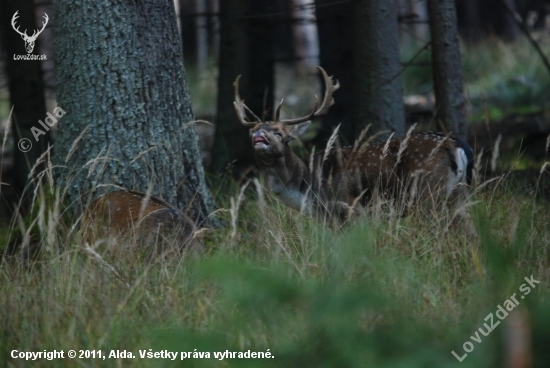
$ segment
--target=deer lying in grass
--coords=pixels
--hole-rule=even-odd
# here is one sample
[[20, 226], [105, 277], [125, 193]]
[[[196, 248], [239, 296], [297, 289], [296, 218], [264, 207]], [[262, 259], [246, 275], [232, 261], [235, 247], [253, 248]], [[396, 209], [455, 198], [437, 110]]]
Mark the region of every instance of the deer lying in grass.
[[[403, 138], [372, 144], [357, 145], [353, 147], [333, 148], [331, 142], [325, 151], [312, 154], [306, 162], [302, 160], [289, 148], [289, 142], [304, 133], [310, 124], [310, 119], [325, 114], [334, 102], [332, 95], [340, 86], [319, 67], [326, 85], [326, 91], [319, 109], [317, 98], [312, 112], [304, 117], [292, 119], [280, 119], [281, 102], [277, 108], [272, 121], [263, 122], [244, 104], [239, 95], [239, 77], [235, 82], [235, 110], [242, 124], [250, 129], [250, 134], [258, 167], [268, 186], [283, 203], [309, 214], [333, 214], [345, 219], [353, 212], [357, 204], [365, 205], [373, 196], [380, 195], [387, 198], [400, 199], [409, 207], [420, 202], [437, 204], [452, 197], [464, 195], [471, 180], [473, 161], [472, 150], [466, 143], [456, 138], [433, 132], [410, 134]], [[251, 122], [246, 113], [255, 118]], [[336, 138], [334, 134], [330, 141], [334, 143]]]
[[191, 247], [195, 250], [202, 250], [202, 242], [195, 237], [196, 231], [195, 223], [183, 212], [171, 205], [159, 199], [140, 192], [120, 190], [104, 194], [93, 202], [85, 215], [84, 221], [87, 240], [91, 245], [97, 239], [105, 237], [113, 238], [119, 241], [130, 242], [134, 239], [136, 244], [151, 247], [162, 245], [156, 249], [161, 252], [174, 250], [179, 252]]

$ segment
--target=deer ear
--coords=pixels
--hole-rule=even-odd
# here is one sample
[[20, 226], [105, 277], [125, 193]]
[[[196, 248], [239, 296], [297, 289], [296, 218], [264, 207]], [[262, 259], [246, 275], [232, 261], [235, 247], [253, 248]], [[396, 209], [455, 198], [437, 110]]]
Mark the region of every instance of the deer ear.
[[299, 123], [294, 125], [292, 131], [291, 129], [290, 134], [293, 138], [297, 138], [304, 133], [310, 125], [311, 123], [311, 121], [304, 121], [306, 122]]

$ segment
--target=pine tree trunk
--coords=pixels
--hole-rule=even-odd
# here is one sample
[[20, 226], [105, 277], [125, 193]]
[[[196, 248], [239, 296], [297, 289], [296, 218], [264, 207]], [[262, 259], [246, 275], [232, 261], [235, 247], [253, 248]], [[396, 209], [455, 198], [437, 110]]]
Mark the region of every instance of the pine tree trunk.
[[389, 132], [380, 135], [378, 139], [385, 139], [390, 136], [390, 132], [395, 132], [394, 137], [404, 136], [405, 130], [405, 117], [403, 99], [403, 89], [400, 74], [400, 65], [398, 39], [397, 6], [397, 0], [357, 0], [355, 4], [354, 15], [355, 19], [355, 61], [354, 66], [355, 70], [354, 91], [353, 96], [355, 103], [353, 109], [353, 124], [355, 138], [369, 124], [371, 123], [370, 134], [374, 133]]
[[[46, 118], [46, 110], [42, 69], [42, 61], [36, 60], [14, 60], [14, 55], [27, 55], [23, 38], [11, 27], [11, 19], [17, 10], [18, 16], [16, 24], [21, 32], [27, 31], [28, 36], [32, 35], [34, 30], [39, 30], [43, 27], [41, 22], [38, 28], [35, 19], [35, 6], [33, 0], [1, 0], [2, 10], [0, 20], [3, 25], [2, 31], [7, 54], [7, 76], [9, 84], [10, 101], [13, 107], [13, 125], [11, 129], [14, 135], [15, 146], [14, 155], [14, 162], [15, 184], [12, 188], [18, 196], [22, 194], [28, 179], [30, 170], [42, 153], [46, 150], [49, 143], [51, 144], [49, 131], [45, 131], [37, 122]], [[33, 146], [28, 152], [23, 152], [16, 146], [24, 138]], [[31, 130], [32, 126], [42, 129], [44, 135], [40, 134], [37, 142]], [[36, 41], [32, 54], [38, 55], [39, 51], [40, 35]]]
[[[83, 204], [89, 192], [101, 185], [112, 185], [145, 192], [152, 184], [153, 194], [189, 213], [195, 221], [202, 222], [213, 210], [214, 206], [206, 185], [194, 127], [191, 123], [194, 119], [183, 63], [182, 49], [176, 22], [174, 5], [171, 0], [143, 0], [139, 2], [129, 2], [121, 0], [73, 1], [56, 0], [52, 5], [56, 21], [55, 36], [55, 50], [57, 58], [57, 88], [58, 104], [67, 114], [60, 120], [55, 155], [55, 164], [67, 167], [56, 172], [57, 185], [67, 189], [67, 200]], [[73, 152], [71, 147], [79, 135], [83, 135]]]
[[[480, 42], [486, 37], [492, 35], [496, 35], [507, 41], [513, 41], [516, 37], [519, 31], [518, 27], [513, 19], [502, 4], [502, 0], [462, 0], [455, 2], [458, 20], [458, 28], [461, 35], [467, 42]], [[508, 7], [515, 10], [517, 1], [513, 0], [504, 0]]]
[[197, 54], [196, 65], [199, 72], [203, 71], [207, 68], [208, 64], [208, 39], [207, 16], [198, 14], [206, 14], [207, 10], [207, 4], [206, 0], [195, 0], [195, 11], [197, 14], [195, 19], [197, 38], [196, 42], [197, 44]]
[[274, 90], [274, 21], [273, 16], [265, 16], [278, 10], [275, 0], [249, 0], [248, 5], [249, 9], [247, 18], [248, 28], [248, 62], [249, 76], [247, 84], [247, 106], [253, 110], [258, 116], [264, 120], [271, 120], [273, 112]]
[[307, 5], [311, 2], [307, 0], [290, 0], [292, 13], [292, 18], [301, 20], [292, 24], [293, 38], [293, 44], [294, 54], [298, 59], [298, 64], [312, 68], [317, 66], [319, 62], [318, 56], [319, 50], [319, 46], [318, 35], [315, 16], [313, 9]]
[[457, 25], [462, 37], [468, 42], [478, 42], [483, 38], [484, 34], [483, 23], [480, 16], [480, 7], [479, 0], [464, 0], [456, 3], [457, 13]]
[[428, 6], [432, 39], [432, 59], [436, 105], [436, 119], [447, 128], [448, 132], [464, 140], [467, 140], [466, 109], [466, 104], [463, 89], [462, 67], [458, 40], [457, 21], [454, 0], [428, 0]]
[[241, 90], [244, 86], [244, 81], [247, 76], [247, 50], [246, 25], [243, 18], [247, 8], [247, 0], [222, 0], [220, 4], [220, 40], [217, 108], [215, 141], [213, 147], [212, 172], [223, 172], [230, 162], [242, 167], [253, 165], [253, 153], [247, 129], [238, 121], [233, 104], [234, 96], [233, 83], [238, 75], [245, 74], [241, 80]]
[[[254, 164], [253, 151], [248, 132], [238, 120], [233, 106], [234, 96], [234, 89], [233, 84], [238, 75], [242, 75], [240, 82], [240, 92], [247, 105], [257, 116], [271, 119], [273, 109], [274, 75], [274, 33], [272, 19], [264, 15], [274, 10], [274, 1], [238, 0], [223, 0], [220, 4], [220, 47], [218, 89], [218, 98], [216, 124], [216, 133], [213, 151], [213, 171], [222, 171], [231, 163], [237, 176], [246, 168]], [[268, 111], [269, 115], [263, 113]]]
[[319, 54], [320, 65], [332, 76], [340, 82], [341, 87], [334, 96], [335, 102], [324, 118], [322, 127], [314, 141], [319, 149], [324, 149], [329, 138], [338, 124], [340, 124], [340, 135], [347, 144], [351, 144], [353, 140], [352, 116], [353, 104], [354, 64], [353, 19], [353, 7], [351, 2], [335, 2], [331, 0], [315, 0], [319, 45]]

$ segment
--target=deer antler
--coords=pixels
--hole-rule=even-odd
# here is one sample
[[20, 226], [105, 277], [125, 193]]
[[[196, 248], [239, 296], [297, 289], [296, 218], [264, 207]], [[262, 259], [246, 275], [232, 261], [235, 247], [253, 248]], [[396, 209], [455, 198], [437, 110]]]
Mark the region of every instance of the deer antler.
[[235, 98], [234, 105], [236, 113], [239, 118], [241, 123], [246, 127], [250, 128], [255, 126], [257, 122], [249, 122], [246, 113], [250, 113], [258, 123], [262, 120], [256, 116], [244, 103], [241, 99], [239, 93], [239, 81], [241, 76], [240, 74], [234, 82], [235, 92]]
[[[318, 103], [317, 96], [313, 111], [307, 116], [299, 118], [281, 120], [280, 122], [285, 125], [292, 125], [300, 123], [311, 119], [314, 117], [326, 114], [331, 106], [334, 104], [334, 100], [332, 96], [335, 91], [341, 87], [338, 81], [334, 83], [331, 77], [329, 77], [322, 67], [317, 67], [321, 72], [323, 76], [326, 88], [324, 97], [320, 107], [316, 110]], [[278, 118], [282, 102], [282, 100], [277, 109], [276, 117]]]
[[274, 116], [273, 122], [274, 121], [276, 122], [279, 121], [280, 116], [280, 112], [284, 99], [283, 97], [280, 102], [276, 109]]
[[332, 78], [327, 75], [323, 68], [319, 67], [317, 68], [322, 72], [326, 88], [325, 93], [321, 107], [316, 111], [315, 116], [319, 116], [327, 113], [329, 109], [334, 103], [334, 99], [332, 96], [334, 92], [340, 88], [340, 85], [338, 80], [333, 84]]

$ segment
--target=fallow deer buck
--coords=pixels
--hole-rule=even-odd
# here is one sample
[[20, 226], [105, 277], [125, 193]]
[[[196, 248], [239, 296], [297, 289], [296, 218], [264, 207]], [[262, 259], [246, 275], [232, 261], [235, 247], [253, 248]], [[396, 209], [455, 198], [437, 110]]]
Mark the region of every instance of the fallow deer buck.
[[91, 204], [84, 217], [85, 232], [88, 243], [92, 243], [101, 238], [108, 238], [115, 239], [119, 242], [133, 243], [154, 249], [161, 253], [176, 251], [180, 252], [190, 248], [196, 251], [201, 251], [203, 246], [200, 238], [196, 236], [197, 230], [195, 223], [183, 212], [171, 205], [155, 197], [136, 191], [119, 190], [102, 195]]
[[[401, 199], [402, 208], [422, 202], [437, 204], [455, 196], [465, 196], [472, 175], [473, 157], [471, 148], [464, 142], [451, 136], [429, 132], [413, 134], [409, 132], [406, 137], [373, 144], [359, 145], [357, 141], [354, 147], [334, 148], [330, 142], [327, 150], [313, 154], [304, 162], [289, 148], [289, 142], [305, 132], [312, 118], [325, 114], [334, 102], [332, 95], [340, 86], [320, 68], [326, 87], [324, 97], [319, 108], [317, 96], [313, 111], [307, 116], [291, 119], [280, 119], [280, 112], [283, 101], [278, 105], [272, 121], [263, 122], [244, 104], [239, 95], [239, 76], [235, 82], [235, 110], [242, 124], [249, 128], [257, 164], [268, 186], [282, 202], [298, 210], [311, 214], [332, 214], [345, 220], [358, 204], [365, 205], [374, 196], [381, 196], [395, 200]], [[254, 118], [251, 122], [247, 114]], [[335, 142], [334, 134], [330, 141]]]

